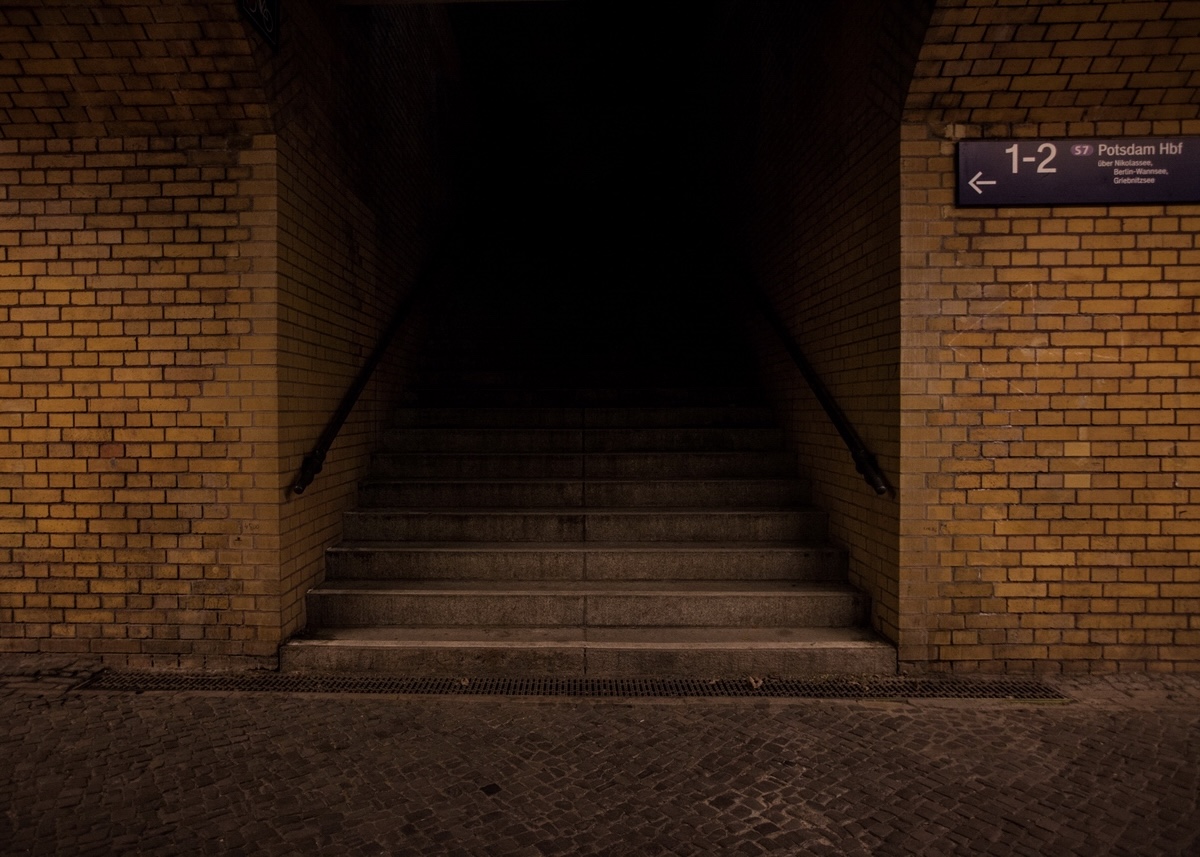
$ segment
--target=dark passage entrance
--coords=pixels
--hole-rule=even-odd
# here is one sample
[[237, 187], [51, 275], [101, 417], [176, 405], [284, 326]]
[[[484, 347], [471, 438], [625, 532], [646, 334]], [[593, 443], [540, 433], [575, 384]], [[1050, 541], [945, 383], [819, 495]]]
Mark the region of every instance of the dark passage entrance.
[[467, 4], [450, 9], [463, 60], [462, 123], [454, 146], [458, 184], [452, 274], [437, 293], [421, 388], [393, 416], [354, 509], [343, 517], [343, 543], [327, 554], [327, 581], [307, 594], [308, 633], [280, 653], [287, 670], [465, 676], [710, 677], [895, 672], [895, 651], [867, 629], [868, 600], [846, 582], [846, 553], [828, 542], [825, 514], [810, 505], [792, 450], [754, 384], [753, 364], [744, 345], [724, 238], [724, 109], [714, 47], [717, 3], [690, 3], [684, 18], [653, 4], [555, 2]]
[[738, 325], [728, 310], [727, 281], [718, 274], [722, 251], [716, 216], [723, 189], [717, 170], [721, 146], [712, 10], [707, 3], [689, 4], [685, 15], [650, 4], [554, 2], [455, 5], [449, 9], [462, 60], [461, 122], [456, 139], [457, 213], [462, 243], [456, 293], [446, 296], [447, 323], [438, 333], [429, 358], [445, 367], [471, 361], [491, 368], [516, 363], [531, 382], [582, 386], [645, 382], [744, 382], [748, 368]]

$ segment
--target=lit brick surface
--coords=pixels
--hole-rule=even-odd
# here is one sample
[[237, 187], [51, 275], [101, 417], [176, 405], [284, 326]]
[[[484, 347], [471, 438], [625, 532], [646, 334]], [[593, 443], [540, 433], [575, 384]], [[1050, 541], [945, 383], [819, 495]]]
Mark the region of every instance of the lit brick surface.
[[232, 11], [219, 4], [48, 5], [0, 10], [5, 77], [15, 85], [0, 96], [0, 278], [0, 320], [6, 343], [0, 368], [5, 404], [0, 422], [0, 649], [89, 653], [137, 663], [204, 663], [214, 657], [270, 655], [278, 593], [252, 569], [267, 547], [252, 527], [270, 516], [253, 483], [271, 477], [275, 435], [269, 410], [276, 397], [269, 356], [271, 329], [260, 308], [274, 302], [273, 140], [248, 43]]
[[[985, 137], [1200, 135], [1200, 15], [1194, 2], [939, 2], [926, 31], [922, 4], [868, 3], [846, 13], [811, 52], [796, 50], [813, 19], [798, 3], [738, 8], [725, 29], [747, 132], [748, 231], [755, 274], [898, 490], [890, 499], [871, 495], [791, 365], [768, 345], [763, 362], [833, 536], [849, 548], [851, 581], [873, 597], [873, 625], [896, 642], [909, 667], [1031, 671], [1194, 670], [1200, 662], [1200, 469], [1198, 307], [1200, 209], [1196, 205], [958, 210], [953, 207], [955, 141]], [[434, 207], [437, 87], [453, 77], [442, 10], [417, 4], [371, 10], [295, 0], [278, 54], [239, 18], [235, 0], [46, 2], [0, 7], [0, 651], [88, 653], [135, 666], [208, 667], [271, 660], [279, 643], [304, 622], [302, 594], [322, 576], [322, 557], [372, 448], [386, 390], [402, 389], [415, 343], [404, 341], [345, 429], [318, 482], [298, 499], [285, 489], [420, 264]]]
[[938, 3], [908, 98], [903, 135], [903, 276], [900, 656], [911, 664], [1024, 671], [1193, 670], [1200, 661], [1200, 455], [1197, 398], [1200, 274], [1200, 208], [1194, 205], [955, 209], [954, 142], [983, 137], [1104, 137], [1198, 134], [1197, 9], [1195, 3]]
[[[330, 75], [313, 57], [336, 60], [335, 21], [318, 16], [315, 4], [290, 4], [289, 38], [276, 55], [239, 19], [236, 2], [52, 3], [0, 8], [0, 337], [0, 651], [88, 652], [127, 664], [200, 667], [273, 657], [278, 643], [302, 622], [299, 595], [320, 573], [322, 548], [336, 536], [336, 511], [364, 467], [371, 439], [373, 393], [331, 458], [324, 482], [300, 502], [287, 502], [284, 489], [381, 330], [414, 263], [420, 239], [414, 220], [431, 167], [420, 155], [428, 82], [395, 94], [414, 114], [377, 130], [380, 147], [406, 140], [410, 159], [373, 177], [381, 194], [403, 178], [415, 190], [382, 229], [372, 207], [380, 202], [346, 164], [372, 166], [375, 156], [344, 157], [346, 114], [360, 104], [341, 95], [346, 76]], [[421, 52], [393, 51], [417, 66], [437, 59], [433, 13], [395, 13], [363, 56], [410, 39], [426, 45]], [[381, 111], [401, 109], [382, 98]]]

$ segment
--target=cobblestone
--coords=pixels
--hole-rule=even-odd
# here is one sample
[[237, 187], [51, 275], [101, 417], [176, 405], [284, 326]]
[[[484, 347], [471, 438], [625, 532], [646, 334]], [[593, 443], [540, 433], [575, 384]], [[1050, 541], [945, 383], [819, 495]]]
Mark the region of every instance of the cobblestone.
[[963, 854], [1200, 854], [1200, 678], [1147, 676], [1063, 679], [1050, 682], [1073, 700], [1063, 705], [989, 701], [641, 700], [633, 701], [176, 692], [126, 693], [77, 690], [86, 669], [67, 664], [44, 670], [0, 661], [0, 854], [195, 854], [566, 855]]

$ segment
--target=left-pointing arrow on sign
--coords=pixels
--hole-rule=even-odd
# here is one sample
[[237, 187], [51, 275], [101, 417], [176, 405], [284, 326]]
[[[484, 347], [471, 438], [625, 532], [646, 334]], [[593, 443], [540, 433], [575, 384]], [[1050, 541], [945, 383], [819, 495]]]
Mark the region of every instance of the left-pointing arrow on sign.
[[969, 182], [969, 186], [979, 194], [984, 193], [980, 185], [993, 185], [997, 184], [996, 180], [981, 180], [982, 171], [978, 171], [975, 175]]

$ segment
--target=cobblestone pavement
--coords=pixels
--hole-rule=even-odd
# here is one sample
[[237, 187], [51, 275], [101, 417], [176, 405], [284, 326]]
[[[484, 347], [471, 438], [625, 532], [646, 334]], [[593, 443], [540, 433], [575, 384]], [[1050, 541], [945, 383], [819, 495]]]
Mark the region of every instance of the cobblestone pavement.
[[46, 673], [0, 660], [0, 854], [142, 854], [649, 855], [867, 854], [1200, 855], [1200, 676], [1048, 680], [1072, 702], [747, 700], [632, 701], [177, 692], [130, 693], [78, 690], [81, 670], [61, 665]]

